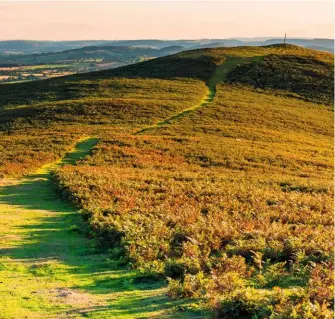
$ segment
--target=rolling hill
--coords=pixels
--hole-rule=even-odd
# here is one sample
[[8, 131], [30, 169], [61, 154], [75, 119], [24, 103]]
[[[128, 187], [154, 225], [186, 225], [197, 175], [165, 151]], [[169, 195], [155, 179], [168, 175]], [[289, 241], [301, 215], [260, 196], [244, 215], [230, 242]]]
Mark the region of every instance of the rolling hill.
[[138, 61], [143, 58], [148, 57], [157, 57], [182, 51], [185, 48], [181, 46], [171, 46], [161, 49], [157, 49], [149, 47], [119, 46], [88, 46], [85, 47], [57, 52], [45, 53], [29, 55], [0, 55], [0, 65], [33, 65], [44, 64], [67, 63], [74, 61], [82, 61], [89, 60], [93, 61], [98, 60], [102, 62], [118, 61], [121, 62]]
[[[84, 73], [118, 67], [146, 60], [173, 54], [186, 50], [240, 46], [261, 46], [272, 45], [283, 42], [282, 39], [257, 38], [253, 39], [212, 39], [190, 40], [171, 40], [167, 41], [157, 40], [100, 41], [62, 41], [58, 42], [46, 41], [0, 41], [0, 84], [9, 83], [38, 80], [57, 77], [71, 74]], [[293, 44], [297, 44], [305, 47], [323, 51], [333, 52], [334, 47], [332, 39], [296, 39], [288, 38], [286, 43]]]
[[[8, 177], [19, 177], [60, 158], [85, 136], [95, 138], [88, 155], [75, 163], [70, 161], [53, 169], [52, 179], [60, 197], [80, 208], [84, 222], [64, 231], [69, 220], [43, 216], [58, 209], [51, 202], [55, 195], [38, 195], [47, 175], [38, 172], [26, 181], [0, 189], [0, 211], [10, 211], [3, 225], [8, 233], [3, 240], [5, 246], [0, 275], [6, 283], [20, 274], [21, 284], [28, 286], [32, 276], [39, 278], [33, 288], [24, 291], [26, 299], [20, 304], [21, 297], [5, 287], [3, 299], [17, 306], [5, 311], [9, 318], [18, 311], [29, 319], [37, 314], [42, 317], [51, 311], [55, 318], [61, 318], [63, 309], [75, 317], [84, 315], [93, 318], [205, 318], [214, 314], [218, 318], [330, 318], [333, 314], [333, 84], [334, 58], [332, 54], [304, 48], [289, 44], [274, 45], [259, 47], [250, 46], [191, 50], [119, 68], [34, 82], [0, 86], [0, 175], [5, 185]], [[49, 280], [53, 286], [85, 297], [93, 306], [84, 308], [80, 302], [69, 304], [48, 287]], [[85, 242], [84, 236], [95, 242], [98, 253], [75, 249], [73, 255], [60, 249], [64, 242]], [[135, 269], [136, 275], [125, 270], [115, 271], [115, 263]], [[46, 250], [52, 243], [56, 251], [47, 262], [38, 258], [51, 256]], [[27, 235], [21, 243], [15, 236], [17, 228]], [[17, 209], [23, 209], [24, 220], [12, 213]], [[100, 259], [104, 261], [96, 270], [92, 261]], [[48, 197], [48, 205], [43, 205], [42, 196]], [[36, 236], [29, 236], [29, 229], [36, 231]], [[29, 208], [38, 210], [33, 214], [28, 213]], [[43, 296], [34, 293], [43, 290]], [[19, 188], [23, 196], [17, 196]]]
[[[19, 115], [22, 109], [22, 117], [29, 116], [30, 112], [38, 114], [49, 108], [50, 102], [57, 101], [52, 107], [57, 109], [57, 104], [61, 104], [59, 112], [66, 116], [66, 111], [61, 106], [68, 102], [67, 109], [71, 111], [71, 104], [75, 104], [77, 109], [82, 102], [90, 101], [98, 105], [108, 99], [125, 96], [123, 90], [130, 92], [134, 87], [125, 87], [117, 82], [123, 79], [136, 83], [135, 78], [170, 81], [172, 85], [175, 79], [181, 79], [191, 81], [200, 81], [208, 85], [211, 77], [225, 61], [233, 64], [227, 75], [227, 81], [236, 84], [240, 83], [253, 86], [257, 89], [273, 90], [274, 94], [278, 94], [321, 103], [331, 105], [333, 100], [332, 92], [333, 88], [333, 55], [291, 45], [272, 45], [267, 47], [249, 47], [204, 49], [187, 51], [153, 60], [115, 69], [70, 76], [30, 83], [22, 83], [14, 85], [0, 85], [0, 105], [4, 109], [2, 122], [13, 112], [15, 113], [15, 107], [20, 106]], [[141, 91], [141, 84], [136, 88]], [[220, 81], [220, 77], [215, 81]]]
[[[68, 50], [76, 49], [89, 46], [141, 46], [161, 49], [170, 46], [182, 46], [188, 49], [204, 47], [210, 47], [216, 43], [223, 43], [226, 47], [241, 46], [259, 46], [277, 44], [283, 42], [283, 38], [278, 38], [265, 37], [261, 38], [240, 38], [218, 39], [180, 40], [152, 40], [148, 39], [136, 40], [106, 40], [68, 41], [44, 41], [22, 40], [18, 40], [0, 41], [0, 54], [33, 54], [57, 52]], [[288, 38], [286, 43], [308, 47], [318, 47], [320, 50], [333, 52], [334, 48], [334, 39], [315, 39], [293, 38]]]

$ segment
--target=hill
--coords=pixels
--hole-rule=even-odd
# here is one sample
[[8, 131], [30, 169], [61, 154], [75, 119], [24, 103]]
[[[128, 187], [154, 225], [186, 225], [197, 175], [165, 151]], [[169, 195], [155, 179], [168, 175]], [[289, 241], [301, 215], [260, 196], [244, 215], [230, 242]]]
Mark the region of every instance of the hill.
[[178, 46], [172, 46], [161, 49], [161, 50], [149, 47], [119, 46], [88, 46], [82, 48], [67, 50], [59, 52], [46, 53], [29, 55], [6, 55], [0, 56], [0, 65], [28, 65], [64, 63], [68, 63], [72, 61], [83, 61], [88, 60], [92, 61], [99, 60], [103, 62], [117, 61], [121, 62], [138, 61], [142, 58], [147, 57], [157, 57], [168, 54], [176, 53], [182, 51], [184, 47]]
[[[31, 229], [29, 225], [22, 226], [16, 217], [5, 225], [13, 231], [3, 238], [4, 244], [16, 246], [5, 250], [1, 274], [27, 281], [31, 273], [41, 274], [32, 291], [25, 291], [27, 306], [21, 306], [19, 297], [5, 287], [3, 298], [10, 303], [19, 305], [8, 312], [20, 309], [27, 318], [44, 317], [49, 310], [60, 316], [69, 306], [48, 292], [42, 295], [49, 308], [38, 307], [33, 315], [28, 311], [36, 300], [34, 293], [48, 278], [57, 287], [64, 287], [64, 278], [72, 278], [71, 288], [96, 302], [90, 293], [104, 301], [103, 307], [85, 309], [91, 318], [108, 317], [154, 316], [178, 318], [200, 317], [191, 310], [207, 309], [218, 318], [330, 318], [333, 314], [333, 73], [333, 55], [288, 44], [259, 47], [218, 48], [191, 50], [119, 68], [36, 82], [0, 86], [1, 123], [0, 156], [0, 174], [4, 177], [22, 175], [60, 157], [68, 151], [76, 140], [87, 134], [98, 139], [90, 154], [80, 161], [57, 168], [52, 174], [59, 196], [80, 208], [85, 225], [76, 226], [75, 232], [93, 239], [111, 258], [104, 258], [104, 269], [88, 270], [84, 262], [88, 256], [80, 254], [80, 262], [66, 253], [57, 255], [49, 264], [21, 265], [27, 247], [43, 249], [49, 237], [58, 248], [57, 236], [50, 232], [65, 227], [64, 220], [52, 223], [45, 217], [29, 216], [28, 221], [41, 230], [41, 237], [29, 237], [22, 245], [15, 240], [15, 229]], [[113, 288], [115, 273], [106, 279], [115, 262], [138, 269], [141, 288], [125, 274], [124, 282], [117, 279], [117, 286], [126, 286], [129, 294], [105, 297]], [[23, 184], [25, 206], [40, 209], [42, 205], [31, 201], [39, 175]], [[4, 206], [21, 200], [16, 187], [5, 187]], [[181, 299], [191, 301], [186, 307], [173, 308], [161, 295], [168, 294], [175, 304]], [[150, 310], [144, 305], [131, 308], [133, 297], [153, 306]], [[159, 290], [159, 296], [154, 297], [156, 284], [166, 279], [168, 287]], [[71, 314], [81, 314], [82, 306], [72, 304]], [[123, 305], [115, 306], [115, 300], [122, 300]], [[68, 232], [61, 231], [63, 241]]]
[[[56, 52], [80, 48], [88, 46], [141, 46], [159, 49], [170, 46], [182, 46], [188, 49], [194, 48], [197, 46], [210, 47], [212, 43], [224, 43], [226, 47], [245, 46], [260, 46], [283, 43], [283, 38], [278, 38], [265, 37], [261, 38], [239, 38], [217, 39], [179, 40], [152, 40], [148, 39], [136, 40], [98, 40], [76, 41], [46, 41], [20, 40], [0, 41], [0, 53], [15, 54], [32, 54]], [[334, 48], [334, 39], [320, 39], [288, 38], [286, 43], [308, 47], [317, 47], [323, 51], [325, 50], [333, 52]]]
[[[286, 40], [286, 43], [291, 44], [302, 46], [308, 48], [313, 46], [317, 47], [322, 50], [326, 50], [332, 52], [334, 51], [334, 39], [298, 39], [290, 38]], [[273, 44], [282, 43], [282, 39], [269, 39], [264, 42], [264, 45], [269, 45]]]
[[7, 83], [38, 80], [61, 76], [76, 73], [84, 73], [118, 67], [137, 62], [179, 52], [185, 48], [181, 46], [170, 46], [159, 49], [148, 46], [101, 46], [90, 46], [58, 52], [53, 52], [34, 54], [0, 54], [0, 82]]
[[[182, 40], [173, 40], [169, 41], [157, 40], [107, 41], [73, 41], [65, 42], [23, 41], [8, 41], [0, 42], [0, 83], [9, 83], [38, 80], [79, 73], [84, 73], [118, 67], [137, 62], [180, 52], [185, 50], [240, 46], [262, 46], [271, 44], [282, 43], [282, 39], [254, 38], [256, 39], [220, 39]], [[300, 45], [305, 47], [324, 51], [333, 52], [334, 47], [333, 40], [327, 39], [287, 39], [287, 43]]]
[[162, 79], [170, 81], [179, 78], [197, 80], [207, 83], [218, 67], [225, 61], [234, 61], [233, 66], [227, 76], [230, 82], [248, 84], [260, 89], [270, 89], [275, 90], [276, 94], [293, 95], [298, 98], [327, 104], [331, 106], [333, 98], [331, 93], [333, 89], [333, 55], [291, 45], [273, 45], [266, 47], [249, 47], [204, 49], [187, 51], [153, 60], [114, 69], [64, 77], [33, 83], [24, 83], [13, 85], [0, 85], [0, 106], [4, 108], [27, 105], [34, 110], [38, 110], [39, 104], [54, 101], [60, 102], [64, 100], [71, 101], [82, 99], [93, 99], [120, 96], [114, 91], [120, 86], [114, 83], [118, 79], [124, 78], [131, 79], [142, 78]]

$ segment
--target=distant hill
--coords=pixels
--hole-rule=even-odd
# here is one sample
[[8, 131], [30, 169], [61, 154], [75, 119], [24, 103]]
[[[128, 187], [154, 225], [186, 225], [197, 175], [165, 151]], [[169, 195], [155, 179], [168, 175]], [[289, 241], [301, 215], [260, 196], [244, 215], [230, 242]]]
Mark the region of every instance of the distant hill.
[[226, 46], [224, 42], [213, 42], [211, 43], [198, 45], [192, 48], [193, 49], [209, 48], [213, 48], [224, 47]]
[[[278, 38], [265, 37], [261, 38], [234, 38], [222, 39], [174, 40], [152, 40], [148, 39], [136, 40], [98, 40], [76, 41], [32, 41], [20, 40], [0, 41], [0, 54], [33, 54], [52, 52], [57, 52], [91, 46], [119, 46], [123, 47], [138, 46], [160, 49], [171, 46], [181, 46], [187, 49], [195, 48], [208, 47], [216, 43], [223, 43], [226, 47], [251, 45], [249, 46], [258, 46], [274, 44], [283, 42], [283, 38]], [[314, 47], [329, 51], [334, 50], [334, 39], [318, 39], [288, 38], [286, 43], [294, 44], [306, 47]]]
[[30, 40], [32, 41], [26, 40], [10, 40], [6, 41], [0, 41], [0, 53], [14, 53], [19, 54], [17, 53], [24, 54], [39, 53], [54, 52], [61, 51], [89, 46], [93, 45], [104, 44], [110, 41], [38, 41]]
[[334, 53], [334, 48], [332, 47], [325, 47], [317, 46], [311, 45], [313, 46], [306, 46], [306, 48], [307, 48], [320, 51], [324, 51], [332, 53]]
[[90, 46], [106, 46], [129, 47], [150, 47], [156, 49], [160, 49], [173, 46], [181, 46], [189, 48], [193, 46], [212, 42], [212, 40], [140, 40], [113, 40], [115, 41], [107, 40], [67, 41], [42, 41], [12, 40], [7, 41], [0, 41], [0, 54], [34, 54], [56, 52], [75, 49]]
[[172, 46], [164, 47], [159, 50], [159, 53], [163, 55], [164, 54], [171, 54], [183, 51], [184, 49], [185, 51], [185, 47], [180, 45], [174, 45]]
[[264, 47], [247, 47], [203, 49], [187, 51], [114, 69], [74, 75], [47, 80], [9, 85], [0, 85], [0, 104], [3, 108], [34, 104], [34, 108], [38, 107], [38, 103], [67, 100], [82, 98], [96, 98], [103, 94], [107, 94], [105, 89], [99, 90], [100, 84], [115, 78], [138, 78], [145, 79], [149, 78], [170, 80], [180, 78], [196, 79], [207, 82], [217, 69], [221, 65], [229, 58], [237, 61], [235, 66], [227, 75], [227, 81], [237, 84], [245, 84], [253, 86], [257, 89], [268, 90], [273, 90], [273, 94], [282, 94], [298, 98], [325, 104], [332, 104], [333, 94], [333, 54], [307, 49], [292, 45], [272, 45]]
[[156, 49], [151, 47], [137, 46], [88, 46], [82, 48], [74, 49], [58, 52], [44, 53], [28, 55], [0, 55], [0, 65], [30, 65], [37, 64], [60, 63], [64, 63], [72, 61], [85, 60], [99, 60], [107, 62], [112, 61], [129, 62], [134, 60], [137, 61], [145, 57], [159, 57], [164, 55], [176, 53], [181, 51], [185, 48], [181, 46], [171, 46], [160, 49]]

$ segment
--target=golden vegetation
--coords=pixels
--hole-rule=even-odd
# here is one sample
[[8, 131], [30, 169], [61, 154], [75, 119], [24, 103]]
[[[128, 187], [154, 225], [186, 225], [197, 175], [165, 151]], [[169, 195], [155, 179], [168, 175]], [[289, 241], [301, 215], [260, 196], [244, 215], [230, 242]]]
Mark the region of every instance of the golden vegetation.
[[[195, 50], [115, 70], [48, 81], [44, 87], [38, 87], [30, 96], [34, 106], [25, 105], [23, 92], [12, 99], [8, 94], [31, 88], [30, 84], [18, 85], [0, 97], [5, 107], [3, 126], [13, 122], [19, 127], [35, 127], [34, 120], [55, 127], [60, 124], [88, 123], [82, 130], [100, 136], [101, 140], [86, 159], [74, 166], [68, 165], [54, 173], [54, 178], [61, 196], [80, 206], [93, 236], [115, 256], [125, 255], [131, 266], [151, 275], [168, 278], [170, 298], [204, 297], [219, 318], [328, 318], [332, 317], [333, 217], [333, 115], [330, 106], [332, 87], [332, 55], [289, 45], [256, 48], [248, 47]], [[184, 116], [172, 116], [197, 104], [204, 95], [214, 72], [233, 59], [241, 62], [223, 77], [233, 82], [217, 85], [213, 102], [193, 109]], [[253, 79], [255, 67], [261, 69], [275, 67], [276, 76], [266, 73], [270, 81], [256, 88]], [[144, 126], [163, 123], [137, 135], [132, 135]], [[280, 84], [287, 73], [292, 81], [284, 87]], [[286, 73], [287, 65], [293, 68]]]
[[63, 156], [66, 151], [70, 149], [74, 142], [80, 137], [81, 131], [79, 132], [72, 128], [71, 130], [64, 131], [64, 129], [60, 130], [47, 131], [44, 129], [36, 129], [27, 131], [13, 132], [9, 135], [0, 135], [0, 182], [3, 177], [9, 176], [12, 177], [18, 177], [28, 173], [33, 172], [43, 164], [54, 161]]
[[285, 319], [296, 314], [298, 318], [305, 318], [309, 313], [318, 318], [329, 318], [332, 301], [332, 227], [333, 223], [332, 210], [332, 112], [326, 107], [289, 98], [277, 97], [264, 92], [253, 92], [248, 88], [223, 85], [218, 88], [214, 103], [197, 110], [172, 124], [157, 128], [154, 136], [132, 136], [128, 135], [106, 136], [93, 151], [92, 155], [76, 167], [66, 166], [55, 175], [61, 194], [81, 206], [93, 232], [104, 247], [111, 247], [113, 253], [122, 248], [133, 266], [147, 272], [169, 277], [171, 297], [207, 297], [220, 318], [249, 317], [256, 314], [263, 319], [276, 313]]

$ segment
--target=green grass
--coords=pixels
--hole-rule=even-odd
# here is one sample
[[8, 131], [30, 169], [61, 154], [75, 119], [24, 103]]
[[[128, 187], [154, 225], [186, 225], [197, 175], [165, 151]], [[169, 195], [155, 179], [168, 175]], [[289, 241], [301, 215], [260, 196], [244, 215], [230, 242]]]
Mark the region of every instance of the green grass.
[[141, 129], [134, 134], [140, 134], [157, 128], [161, 126], [169, 124], [178, 119], [182, 117], [186, 116], [190, 113], [198, 109], [207, 105], [212, 102], [215, 96], [215, 90], [213, 87], [209, 88], [208, 88], [207, 92], [203, 99], [197, 104], [191, 107], [185, 109], [175, 114], [164, 120], [145, 128]]
[[[0, 189], [0, 229], [2, 236], [0, 246], [1, 255], [0, 262], [0, 319], [43, 318], [106, 318], [144, 318], [166, 316], [170, 318], [190, 318], [200, 316], [198, 311], [193, 312], [191, 302], [178, 301], [174, 302], [168, 300], [164, 281], [148, 279], [133, 270], [128, 270], [121, 266], [122, 260], [113, 259], [110, 254], [104, 253], [97, 249], [94, 240], [87, 238], [80, 215], [72, 206], [60, 200], [55, 191], [49, 177], [51, 171], [65, 165], [73, 164], [86, 155], [98, 140], [94, 138], [84, 139], [60, 161], [46, 165], [33, 174], [21, 180], [6, 180]], [[187, 311], [178, 313], [180, 306]]]

